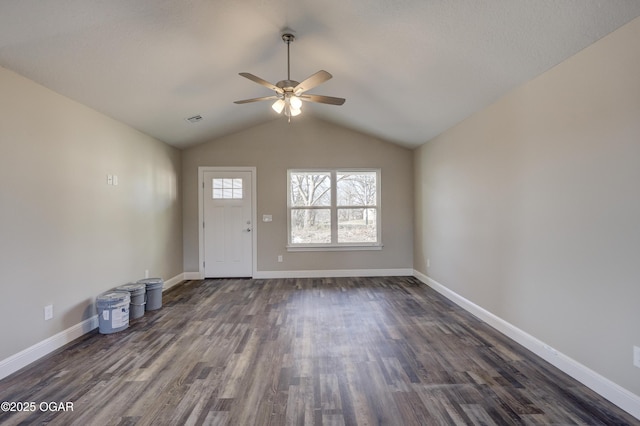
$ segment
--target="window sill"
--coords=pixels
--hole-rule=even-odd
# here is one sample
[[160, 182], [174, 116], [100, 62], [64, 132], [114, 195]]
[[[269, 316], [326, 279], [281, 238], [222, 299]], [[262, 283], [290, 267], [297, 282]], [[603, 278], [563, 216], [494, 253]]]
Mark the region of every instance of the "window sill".
[[376, 244], [374, 245], [312, 245], [302, 246], [304, 245], [288, 246], [286, 247], [288, 252], [297, 252], [332, 251], [368, 251], [383, 250], [383, 244]]

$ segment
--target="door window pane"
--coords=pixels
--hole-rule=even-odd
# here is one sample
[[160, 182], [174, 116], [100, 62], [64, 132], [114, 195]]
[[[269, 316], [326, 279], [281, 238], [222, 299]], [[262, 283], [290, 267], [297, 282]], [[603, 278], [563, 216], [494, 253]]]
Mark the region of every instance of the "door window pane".
[[243, 199], [243, 183], [242, 178], [214, 178], [212, 183], [213, 191], [212, 195], [213, 199]]

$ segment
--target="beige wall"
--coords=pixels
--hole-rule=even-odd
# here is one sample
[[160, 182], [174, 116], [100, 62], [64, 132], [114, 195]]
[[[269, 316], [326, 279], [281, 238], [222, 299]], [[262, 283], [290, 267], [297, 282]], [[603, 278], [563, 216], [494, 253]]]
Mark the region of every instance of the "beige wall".
[[[0, 360], [17, 353], [96, 314], [94, 303], [96, 295], [111, 288], [143, 277], [147, 268], [153, 276], [172, 278], [182, 273], [182, 234], [181, 201], [179, 194], [181, 167], [179, 151], [0, 67], [0, 210]], [[54, 319], [44, 322], [42, 309], [48, 304], [54, 304]], [[118, 174], [119, 186], [109, 186], [106, 181], [107, 174]]]
[[415, 268], [447, 287], [632, 392], [640, 396], [640, 369], [632, 366], [632, 345], [640, 346], [640, 141], [640, 18], [625, 26], [421, 147], [415, 152], [416, 210]]
[[[197, 183], [199, 166], [248, 166], [257, 168], [257, 214], [260, 219], [264, 213], [273, 215], [273, 223], [264, 223], [259, 220], [257, 226], [257, 271], [278, 271], [413, 268], [413, 196], [412, 151], [302, 115], [293, 119], [290, 124], [282, 118], [183, 151], [184, 237], [184, 266], [186, 272], [198, 272], [198, 216]], [[287, 168], [313, 168], [314, 167], [373, 167], [382, 169], [382, 238], [384, 246], [382, 251], [315, 252], [287, 252], [286, 197]], [[284, 255], [284, 262], [277, 263], [277, 254]]]

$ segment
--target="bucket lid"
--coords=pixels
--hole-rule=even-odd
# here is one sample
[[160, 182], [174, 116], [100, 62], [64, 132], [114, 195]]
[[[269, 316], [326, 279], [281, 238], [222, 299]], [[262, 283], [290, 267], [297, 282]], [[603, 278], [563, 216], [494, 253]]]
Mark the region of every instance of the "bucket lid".
[[138, 279], [137, 283], [152, 284], [156, 284], [163, 283], [163, 282], [162, 278], [147, 278], [139, 280]]
[[163, 283], [161, 282], [157, 282], [159, 283], [148, 283], [144, 286], [146, 286], [146, 291], [161, 289], [163, 288]]
[[140, 292], [145, 290], [145, 285], [142, 283], [129, 283], [124, 285], [123, 285], [116, 288], [116, 291], [126, 291], [134, 293], [136, 292]]
[[102, 294], [97, 297], [96, 300], [99, 304], [100, 302], [105, 303], [109, 303], [109, 304], [113, 303], [130, 302], [130, 296], [129, 292], [119, 291], [111, 291]]

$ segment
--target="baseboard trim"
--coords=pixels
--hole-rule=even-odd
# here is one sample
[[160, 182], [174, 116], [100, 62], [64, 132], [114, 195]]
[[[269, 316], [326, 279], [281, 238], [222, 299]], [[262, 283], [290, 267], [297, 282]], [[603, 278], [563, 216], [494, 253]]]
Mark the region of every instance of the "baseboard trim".
[[503, 334], [520, 344], [565, 373], [577, 380], [611, 402], [640, 420], [640, 397], [557, 350], [499, 317], [463, 297], [419, 271], [414, 270], [414, 276], [419, 280], [461, 307], [485, 322]]
[[279, 271], [256, 271], [253, 277], [255, 279], [269, 279], [292, 278], [306, 278], [359, 277], [386, 276], [412, 276], [414, 272], [411, 268], [399, 268], [397, 269], [370, 269], [338, 270], [301, 270]]
[[98, 318], [96, 314], [90, 318], [79, 323], [20, 352], [0, 361], [0, 380], [32, 363], [91, 331], [98, 327]]
[[183, 279], [186, 280], [198, 280], [202, 279], [200, 272], [184, 272], [183, 275]]
[[179, 274], [174, 277], [164, 281], [163, 290], [163, 292], [168, 290], [169, 289], [185, 280], [185, 273], [180, 273], [182, 274]]
[[[99, 327], [97, 314], [90, 318], [79, 323], [48, 338], [5, 359], [0, 361], [0, 380], [8, 376], [45, 356], [89, 332]], [[163, 292], [184, 281], [184, 272], [174, 277], [164, 281]]]
[[[396, 269], [368, 269], [346, 270], [299, 270], [277, 271], [256, 271], [251, 278], [258, 279], [302, 278], [340, 277], [375, 276], [414, 276], [414, 270], [410, 268], [400, 268]], [[198, 280], [203, 279], [199, 272], [186, 272], [182, 274], [184, 280]]]

